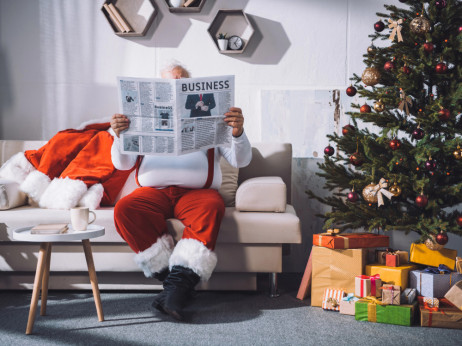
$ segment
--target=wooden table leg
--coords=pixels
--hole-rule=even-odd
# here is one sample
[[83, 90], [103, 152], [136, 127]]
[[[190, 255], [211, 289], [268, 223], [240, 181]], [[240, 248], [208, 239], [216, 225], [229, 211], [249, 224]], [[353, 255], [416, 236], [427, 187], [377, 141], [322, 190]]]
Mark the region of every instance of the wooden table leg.
[[301, 283], [298, 291], [297, 298], [301, 300], [304, 300], [308, 295], [311, 284], [312, 264], [312, 257], [311, 252], [310, 254]]
[[46, 257], [49, 243], [43, 242], [40, 246], [39, 254], [35, 276], [29, 314], [28, 321], [26, 329], [26, 334], [31, 334], [33, 328], [38, 301], [40, 292], [40, 287], [41, 281], [45, 267]]
[[82, 241], [86, 259], [91, 284], [94, 298], [98, 317], [99, 322], [104, 321], [104, 319], [100, 295], [97, 278], [93, 260], [92, 252], [90, 242], [87, 238]]
[[48, 286], [49, 280], [50, 264], [51, 258], [52, 244], [48, 242], [48, 247], [47, 249], [45, 267], [42, 280], [41, 302], [41, 306], [40, 315], [45, 317], [46, 313], [47, 300], [48, 292]]

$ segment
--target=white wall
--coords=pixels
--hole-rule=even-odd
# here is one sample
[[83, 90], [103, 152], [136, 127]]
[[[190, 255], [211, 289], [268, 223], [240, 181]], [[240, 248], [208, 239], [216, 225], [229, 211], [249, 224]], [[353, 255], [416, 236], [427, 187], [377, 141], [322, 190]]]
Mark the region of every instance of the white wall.
[[[320, 183], [315, 174], [317, 157], [322, 157], [322, 150], [327, 144], [325, 135], [340, 128], [349, 121], [343, 114], [352, 100], [343, 93], [353, 72], [361, 74], [363, 68], [362, 55], [371, 42], [367, 35], [372, 33], [377, 11], [383, 11], [383, 3], [394, 3], [403, 6], [398, 0], [385, 1], [379, 0], [208, 0], [200, 14], [175, 14], [168, 11], [164, 0], [155, 0], [158, 14], [146, 36], [142, 38], [122, 38], [115, 35], [101, 11], [103, 0], [0, 0], [0, 139], [48, 139], [60, 130], [77, 126], [81, 123], [93, 119], [108, 118], [117, 111], [116, 76], [156, 77], [165, 64], [174, 59], [182, 62], [197, 76], [236, 74], [236, 104], [244, 110], [246, 131], [251, 141], [291, 141], [294, 145], [294, 171], [293, 202], [303, 222], [304, 245], [292, 247], [292, 256], [285, 261], [285, 269], [301, 271], [305, 265], [311, 242], [311, 234], [320, 231], [321, 223], [313, 215], [326, 209], [307, 198], [304, 192], [307, 188], [316, 188]], [[206, 30], [219, 9], [244, 9], [257, 31], [243, 55], [221, 55]], [[411, 239], [400, 239], [396, 247], [408, 248]], [[340, 121], [334, 122], [334, 114], [336, 106], [340, 107]], [[334, 89], [340, 89], [340, 101], [334, 102]]]

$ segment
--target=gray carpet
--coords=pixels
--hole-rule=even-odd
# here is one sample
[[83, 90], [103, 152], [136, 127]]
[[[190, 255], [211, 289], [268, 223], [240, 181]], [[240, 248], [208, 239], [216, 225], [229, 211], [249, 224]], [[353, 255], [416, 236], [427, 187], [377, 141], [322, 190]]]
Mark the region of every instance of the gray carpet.
[[46, 316], [39, 316], [38, 309], [33, 335], [25, 335], [31, 291], [0, 291], [0, 345], [7, 345], [279, 345], [436, 345], [461, 345], [462, 330], [397, 326], [355, 321], [354, 317], [310, 307], [309, 300], [301, 301], [295, 298], [300, 280], [298, 276], [282, 276], [280, 280], [280, 298], [269, 298], [264, 286], [257, 292], [199, 292], [187, 311], [190, 317], [190, 323], [180, 323], [149, 307], [156, 292], [101, 292], [105, 322], [98, 322], [91, 292], [50, 291]]

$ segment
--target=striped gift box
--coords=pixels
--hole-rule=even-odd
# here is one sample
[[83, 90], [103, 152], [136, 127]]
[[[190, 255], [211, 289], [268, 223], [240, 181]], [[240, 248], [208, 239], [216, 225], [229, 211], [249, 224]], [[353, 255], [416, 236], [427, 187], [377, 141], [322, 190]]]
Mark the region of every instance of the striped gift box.
[[326, 288], [324, 291], [323, 299], [322, 304], [322, 308], [326, 310], [339, 311], [340, 302], [344, 296], [345, 294], [345, 290], [341, 289], [336, 289]]
[[439, 300], [438, 298], [430, 297], [423, 297], [423, 302], [430, 308], [438, 308], [439, 306]]

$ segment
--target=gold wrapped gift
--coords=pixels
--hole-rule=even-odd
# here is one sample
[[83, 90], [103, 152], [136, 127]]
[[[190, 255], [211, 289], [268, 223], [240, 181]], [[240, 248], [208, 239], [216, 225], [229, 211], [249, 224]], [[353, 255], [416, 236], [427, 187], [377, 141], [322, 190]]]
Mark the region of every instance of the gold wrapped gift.
[[388, 267], [385, 265], [375, 264], [370, 265], [366, 265], [365, 270], [365, 274], [370, 276], [374, 275], [379, 274], [381, 278], [383, 283], [395, 285], [399, 285], [401, 288], [403, 290], [408, 287], [408, 280], [410, 271], [417, 268], [417, 266], [409, 264], [396, 267]]
[[341, 288], [348, 292], [354, 292], [355, 288], [355, 277], [362, 274], [366, 263], [366, 249], [331, 249], [317, 246], [313, 246], [311, 255], [312, 257], [312, 273], [311, 296], [311, 305], [321, 307], [325, 288], [334, 287]]
[[448, 249], [444, 248], [440, 250], [429, 250], [425, 244], [418, 244], [412, 243], [410, 251], [410, 261], [416, 263], [422, 264], [430, 266], [437, 267], [441, 264], [444, 264], [452, 270], [454, 270], [455, 265], [456, 261], [457, 252], [456, 250]]

